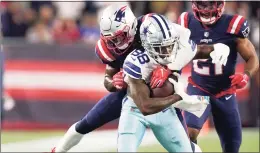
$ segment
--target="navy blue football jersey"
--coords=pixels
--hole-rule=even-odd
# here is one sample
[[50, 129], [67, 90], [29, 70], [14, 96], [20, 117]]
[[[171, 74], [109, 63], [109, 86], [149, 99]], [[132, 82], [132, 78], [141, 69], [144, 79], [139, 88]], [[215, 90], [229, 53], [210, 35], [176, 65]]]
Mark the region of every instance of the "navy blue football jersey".
[[237, 15], [233, 15], [223, 14], [219, 20], [214, 24], [206, 28], [195, 18], [193, 13], [183, 12], [179, 18], [178, 23], [187, 28], [191, 30], [191, 34], [190, 39], [194, 41], [197, 44], [212, 44], [221, 43], [225, 44], [230, 47], [230, 52], [226, 66], [219, 65], [217, 64], [213, 64], [211, 58], [202, 60], [193, 60], [192, 73], [191, 77], [193, 82], [201, 87], [206, 90], [213, 94], [216, 94], [222, 91], [230, 88], [231, 82], [229, 77], [235, 73], [235, 69], [237, 58], [237, 52], [238, 54], [236, 40], [238, 38], [244, 38], [248, 37], [250, 31], [248, 22], [243, 16]]
[[115, 68], [122, 68], [125, 59], [129, 53], [136, 49], [141, 49], [142, 47], [140, 38], [140, 34], [139, 30], [141, 25], [145, 18], [151, 15], [152, 14], [146, 14], [148, 15], [141, 16], [137, 18], [137, 25], [136, 34], [132, 44], [131, 45], [124, 54], [120, 55], [117, 54], [107, 48], [105, 42], [101, 39], [96, 43], [95, 52], [97, 56], [102, 62], [102, 63], [107, 64], [112, 67]]

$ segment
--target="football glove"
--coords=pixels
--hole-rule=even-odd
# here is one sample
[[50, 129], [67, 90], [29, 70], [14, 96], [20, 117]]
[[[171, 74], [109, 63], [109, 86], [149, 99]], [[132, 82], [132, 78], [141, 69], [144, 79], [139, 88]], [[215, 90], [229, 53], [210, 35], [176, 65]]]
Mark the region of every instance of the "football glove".
[[243, 74], [237, 73], [239, 74], [235, 74], [229, 77], [231, 80], [231, 86], [235, 86], [237, 88], [235, 89], [240, 89], [244, 88], [247, 84], [249, 80], [249, 76], [247, 74]]
[[167, 79], [171, 72], [170, 70], [161, 66], [158, 66], [157, 68], [153, 70], [150, 83], [150, 87], [153, 89], [154, 88], [158, 88], [162, 87], [162, 86]]
[[124, 81], [124, 75], [123, 71], [120, 71], [113, 76], [113, 81], [112, 82], [113, 86], [117, 88], [118, 89], [122, 89], [127, 87], [126, 83]]
[[216, 43], [218, 44], [214, 44], [214, 52], [213, 50], [210, 54], [211, 59], [212, 57], [212, 63], [223, 65], [225, 66], [227, 62], [230, 51], [230, 49], [227, 45], [220, 43]]

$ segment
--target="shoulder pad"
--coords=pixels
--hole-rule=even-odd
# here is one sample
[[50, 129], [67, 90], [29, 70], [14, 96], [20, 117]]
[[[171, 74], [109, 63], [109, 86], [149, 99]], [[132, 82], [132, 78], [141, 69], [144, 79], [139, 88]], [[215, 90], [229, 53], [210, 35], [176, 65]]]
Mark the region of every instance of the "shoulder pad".
[[141, 52], [144, 52], [140, 50], [135, 49], [137, 50], [135, 50], [128, 55], [124, 62], [123, 67], [124, 74], [125, 74], [131, 77], [132, 78], [137, 79], [141, 79], [142, 77], [142, 73], [141, 68], [142, 64], [140, 62], [137, 57], [137, 54], [146, 54]]
[[239, 37], [243, 38], [247, 38], [250, 32], [250, 29], [248, 21], [242, 16], [240, 15], [234, 15], [231, 20], [228, 27], [227, 32], [228, 33], [233, 34]]
[[189, 12], [184, 12], [179, 16], [178, 20], [178, 24], [186, 28], [188, 28], [188, 23], [189, 19], [188, 15], [189, 17]]
[[180, 35], [180, 40], [182, 41], [185, 40], [183, 41], [188, 41], [190, 37], [191, 33], [192, 32], [188, 29], [178, 24], [174, 23], [171, 23], [175, 25], [174, 26]]
[[191, 40], [187, 40], [189, 41], [183, 41], [181, 46], [178, 51], [178, 53], [175, 58], [175, 59], [172, 63], [168, 64], [168, 68], [171, 70], [175, 70], [179, 71], [183, 68], [193, 59], [197, 52], [197, 45]]
[[103, 40], [101, 40], [101, 39], [97, 41], [95, 48], [95, 52], [97, 56], [103, 63], [108, 64], [109, 62], [113, 62], [116, 58], [114, 57], [110, 51], [106, 46]]

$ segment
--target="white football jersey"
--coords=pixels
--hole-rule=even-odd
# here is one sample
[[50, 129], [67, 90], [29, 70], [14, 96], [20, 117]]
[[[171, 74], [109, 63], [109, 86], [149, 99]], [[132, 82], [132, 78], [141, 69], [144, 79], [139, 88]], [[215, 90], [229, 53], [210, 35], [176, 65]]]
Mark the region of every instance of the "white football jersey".
[[190, 34], [191, 34], [190, 30], [177, 24], [173, 23], [172, 23], [180, 35], [180, 42], [179, 49], [178, 49], [176, 57], [174, 58], [173, 59], [172, 63], [168, 64], [168, 68], [172, 70], [176, 70], [178, 71], [182, 69], [184, 67], [193, 59], [197, 52], [197, 45], [191, 40], [190, 39]]
[[127, 83], [127, 78], [130, 77], [136, 79], [142, 79], [147, 83], [151, 82], [150, 81], [150, 77], [152, 72], [159, 64], [152, 58], [143, 50], [140, 50], [136, 49], [127, 56], [124, 62], [123, 67], [124, 74], [126, 75], [125, 80]]

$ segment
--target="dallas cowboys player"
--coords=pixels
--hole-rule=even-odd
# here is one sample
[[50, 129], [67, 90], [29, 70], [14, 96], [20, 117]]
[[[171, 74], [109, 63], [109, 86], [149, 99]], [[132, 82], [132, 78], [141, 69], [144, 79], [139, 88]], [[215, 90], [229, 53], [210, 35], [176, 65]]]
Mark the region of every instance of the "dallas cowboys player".
[[[139, 28], [143, 20], [152, 14], [150, 14], [136, 18], [131, 10], [128, 6], [116, 5], [111, 5], [106, 8], [103, 13], [100, 20], [101, 39], [97, 42], [96, 47], [96, 53], [98, 57], [106, 66], [106, 68], [104, 80], [104, 84], [107, 90], [111, 92], [106, 96], [97, 102], [97, 104], [79, 121], [72, 125], [53, 151], [54, 152], [65, 152], [72, 148], [73, 146], [77, 145], [84, 135], [90, 132], [115, 119], [119, 118], [121, 112], [122, 100], [126, 93], [125, 84], [123, 80], [123, 74], [120, 70], [127, 55], [135, 48], [142, 48], [139, 35]], [[199, 46], [198, 44], [197, 49], [196, 57], [208, 57], [212, 51], [212, 45], [207, 46], [203, 45]], [[213, 47], [217, 48], [218, 44]], [[222, 58], [218, 58], [219, 61]]]
[[169, 96], [164, 98], [150, 98], [150, 91], [147, 85], [150, 81], [150, 77], [153, 70], [160, 65], [164, 65], [166, 66], [173, 63], [171, 62], [176, 60], [176, 55], [180, 52], [185, 52], [187, 56], [190, 54], [189, 61], [196, 55], [196, 46], [191, 45], [188, 41], [187, 33], [185, 33], [177, 28], [186, 29], [172, 23], [163, 16], [154, 14], [144, 20], [140, 28], [140, 36], [144, 49], [136, 49], [126, 57], [123, 67], [123, 70], [126, 75], [126, 81], [128, 85], [128, 91], [127, 95], [123, 100], [122, 112], [121, 114], [118, 131], [119, 134], [118, 139], [118, 152], [136, 152], [138, 147], [141, 142], [147, 126], [150, 127], [157, 138], [167, 151], [172, 152], [192, 152], [190, 142], [183, 126], [179, 118], [178, 112], [171, 105], [178, 105], [176, 102], [187, 104], [203, 106], [201, 105], [206, 105], [206, 101], [200, 100], [194, 97], [187, 95], [182, 87], [180, 82], [170, 81], [174, 84], [175, 94]]

